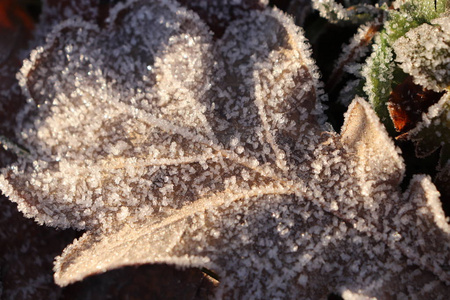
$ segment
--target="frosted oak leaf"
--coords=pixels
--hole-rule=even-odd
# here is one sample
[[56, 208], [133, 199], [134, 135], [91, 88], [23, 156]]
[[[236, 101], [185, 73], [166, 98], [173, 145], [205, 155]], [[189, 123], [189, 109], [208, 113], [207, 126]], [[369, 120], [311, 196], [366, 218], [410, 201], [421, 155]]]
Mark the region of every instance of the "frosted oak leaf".
[[101, 30], [92, 24], [73, 20], [59, 25], [49, 37], [45, 46], [35, 50], [21, 72], [21, 84], [30, 101], [21, 118], [22, 144], [31, 152], [0, 176], [0, 188], [26, 215], [50, 226], [86, 229], [85, 235], [66, 248], [55, 264], [55, 280], [59, 285], [66, 285], [90, 275], [127, 265], [160, 263], [209, 268], [220, 276], [217, 298], [325, 298], [331, 292], [341, 293], [346, 298], [361, 296], [387, 298], [395, 296], [443, 298], [449, 291], [449, 226], [440, 207], [438, 192], [426, 176], [415, 176], [405, 194], [397, 187], [403, 177], [404, 165], [396, 149], [368, 104], [362, 99], [355, 99], [349, 110], [341, 135], [324, 130], [318, 76], [302, 33], [289, 18], [276, 10], [251, 11], [244, 17], [231, 22], [221, 37], [215, 40], [197, 15], [170, 1], [131, 1], [112, 9], [109, 26]]

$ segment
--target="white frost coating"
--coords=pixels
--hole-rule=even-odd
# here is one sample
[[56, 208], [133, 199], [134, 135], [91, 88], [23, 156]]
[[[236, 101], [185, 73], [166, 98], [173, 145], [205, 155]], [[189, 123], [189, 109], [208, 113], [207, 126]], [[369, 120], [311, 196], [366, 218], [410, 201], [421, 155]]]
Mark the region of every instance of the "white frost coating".
[[371, 18], [381, 12], [378, 7], [365, 3], [360, 3], [361, 1], [349, 1], [343, 2], [349, 7], [345, 7], [340, 3], [334, 0], [313, 0], [312, 2], [313, 8], [319, 11], [321, 17], [325, 18], [329, 21], [335, 23], [342, 22], [342, 21], [355, 23], [359, 23], [367, 21], [370, 17]]
[[409, 31], [395, 42], [393, 46], [396, 56], [396, 61], [400, 63], [401, 68], [407, 73], [413, 76], [415, 83], [429, 89], [440, 91], [447, 89], [450, 84], [450, 17], [446, 16], [432, 20], [431, 25], [426, 23]]
[[[113, 221], [110, 217], [88, 221], [88, 211], [95, 212], [109, 202], [112, 218], [117, 208], [126, 203], [136, 212], [140, 211], [140, 204], [146, 206], [144, 199], [156, 206], [156, 198], [174, 199], [170, 195], [176, 193], [170, 187], [177, 186], [180, 201], [185, 201], [194, 196], [188, 185], [166, 180], [178, 167], [171, 165], [185, 161], [191, 170], [184, 170], [186, 177], [200, 171], [199, 164], [211, 158], [212, 151], [199, 148], [209, 148], [208, 144], [190, 144], [187, 140], [194, 130], [211, 137], [202, 106], [197, 100], [209, 85], [208, 72], [212, 64], [209, 32], [201, 26], [193, 26], [196, 22], [202, 24], [197, 16], [169, 3], [151, 4], [141, 17], [122, 20], [128, 26], [118, 29], [113, 25], [102, 33], [93, 25], [74, 20], [70, 20], [58, 25], [48, 39], [48, 44], [34, 52], [29, 63], [25, 64], [21, 72], [20, 82], [31, 101], [23, 113], [23, 119], [36, 109], [34, 105], [40, 105], [38, 113], [45, 116], [42, 121], [37, 118], [35, 124], [25, 122], [22, 129], [23, 143], [27, 148], [39, 150], [31, 155], [42, 160], [27, 167], [39, 171], [38, 166], [44, 164], [44, 160], [51, 161], [50, 165], [40, 167], [49, 170], [43, 173], [36, 173], [27, 181], [32, 184], [44, 181], [40, 186], [44, 193], [42, 199], [53, 200], [61, 205], [48, 219], [45, 215], [52, 210], [40, 199], [24, 206], [26, 214], [41, 210], [37, 217], [38, 222], [64, 227], [73, 226], [81, 228], [98, 226]], [[139, 48], [147, 49], [153, 56], [132, 50], [126, 44], [116, 47], [122, 33], [127, 35], [126, 40], [130, 43], [140, 43]], [[168, 127], [164, 119], [168, 119], [174, 128], [182, 121], [183, 126], [178, 135], [165, 134], [158, 126]], [[147, 26], [158, 26], [163, 28], [155, 30], [156, 37], [149, 39], [139, 36], [139, 28], [144, 31]], [[160, 71], [159, 60], [164, 60], [176, 65], [176, 69], [164, 68], [164, 72]], [[161, 120], [149, 123], [147, 117], [140, 112], [150, 111]], [[154, 73], [148, 71], [144, 59], [154, 64]], [[48, 72], [52, 68], [52, 75], [43, 80], [37, 76]], [[58, 68], [68, 81], [61, 85], [59, 75]], [[127, 4], [126, 8], [130, 9], [141, 4], [134, 1]], [[37, 62], [41, 63], [39, 69], [30, 77]], [[165, 17], [171, 22], [160, 25], [159, 21]], [[138, 177], [128, 179], [125, 172], [131, 173]], [[151, 160], [161, 160], [154, 168], [151, 164]], [[162, 199], [161, 203], [165, 208], [170, 202]], [[136, 65], [129, 65], [132, 56]], [[189, 53], [190, 58], [197, 54], [197, 59], [187, 59]], [[135, 159], [135, 163], [128, 161], [127, 157]], [[178, 54], [174, 58], [169, 56], [173, 52]], [[166, 145], [173, 145], [168, 153]], [[88, 186], [82, 182], [88, 177]], [[170, 201], [172, 207], [180, 205]], [[130, 78], [126, 83], [120, 78]], [[168, 82], [163, 89], [158, 86]], [[185, 102], [173, 101], [182, 98]], [[76, 206], [81, 211], [73, 212]], [[65, 60], [69, 64], [60, 66]], [[185, 65], [192, 61], [196, 65]], [[113, 186], [105, 187], [109, 181]], [[66, 171], [61, 168], [68, 164]], [[55, 49], [57, 43], [63, 44]], [[71, 47], [62, 45], [67, 42]], [[126, 33], [135, 30], [133, 34]]]
[[[227, 299], [324, 298], [331, 293], [345, 290], [375, 297], [403, 295], [434, 299], [449, 293], [449, 281], [444, 262], [448, 260], [448, 236], [437, 209], [419, 210], [425, 218], [437, 216], [440, 226], [428, 221], [426, 227], [409, 213], [435, 195], [432, 184], [415, 185], [403, 197], [398, 187], [404, 167], [395, 147], [368, 104], [361, 99], [355, 100], [347, 115], [342, 135], [323, 131], [323, 113], [318, 75], [303, 35], [290, 18], [275, 10], [251, 11], [229, 23], [223, 35], [213, 39], [208, 27], [195, 15], [171, 1], [131, 1], [113, 8], [110, 24], [103, 30], [79, 21], [67, 21], [50, 36], [48, 44], [37, 50], [22, 72], [21, 86], [28, 92], [30, 104], [23, 114], [22, 142], [32, 153], [1, 173], [0, 188], [29, 216], [40, 222], [59, 227], [87, 228], [89, 232], [65, 250], [54, 266], [56, 283], [65, 285], [96, 273], [127, 265], [160, 263], [211, 268], [222, 278], [216, 295]], [[425, 233], [437, 238], [430, 249], [421, 240]], [[436, 288], [422, 290], [423, 284]], [[415, 232], [419, 238], [417, 245], [413, 237]]]
[[[354, 61], [356, 61], [366, 55], [369, 50], [367, 46], [369, 41], [371, 40], [371, 36], [375, 33], [373, 26], [377, 23], [366, 23], [368, 24], [361, 25], [358, 29], [356, 34], [352, 38], [349, 44], [345, 45], [342, 50], [342, 53], [337, 63], [338, 65], [342, 60], [347, 60], [349, 56], [352, 56]], [[352, 50], [355, 53], [351, 53]]]

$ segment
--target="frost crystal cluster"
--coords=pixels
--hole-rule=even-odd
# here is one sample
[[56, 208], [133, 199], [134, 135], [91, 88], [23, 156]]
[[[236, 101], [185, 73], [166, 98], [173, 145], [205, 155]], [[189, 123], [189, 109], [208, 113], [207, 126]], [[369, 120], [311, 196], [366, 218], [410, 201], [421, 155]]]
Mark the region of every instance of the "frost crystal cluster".
[[18, 118], [19, 143], [31, 152], [19, 158], [13, 166], [3, 169], [0, 179], [0, 188], [26, 216], [34, 218], [40, 223], [61, 228], [87, 229], [86, 233], [67, 248], [56, 261], [55, 280], [61, 287], [96, 273], [128, 265], [159, 263], [206, 268], [217, 273], [220, 279], [215, 297], [229, 299], [324, 299], [331, 293], [339, 293], [346, 299], [369, 297], [379, 298], [444, 299], [450, 292], [450, 227], [440, 206], [439, 194], [428, 176], [416, 175], [404, 194], [399, 187], [405, 168], [397, 149], [368, 103], [358, 97], [350, 105], [341, 134], [325, 131], [321, 86], [303, 34], [290, 18], [275, 9], [249, 9], [231, 17], [222, 35], [214, 35], [198, 15], [175, 2], [134, 0], [119, 4], [112, 10], [105, 28], [77, 19], [70, 19], [56, 26], [44, 45], [34, 50], [20, 71], [20, 84], [29, 101]]

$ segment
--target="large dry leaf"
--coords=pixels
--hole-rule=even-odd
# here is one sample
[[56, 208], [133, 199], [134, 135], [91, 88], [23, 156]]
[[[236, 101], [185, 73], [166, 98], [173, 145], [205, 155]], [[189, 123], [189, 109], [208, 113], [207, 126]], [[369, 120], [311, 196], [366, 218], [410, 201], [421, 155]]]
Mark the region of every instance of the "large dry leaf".
[[104, 29], [79, 21], [67, 21], [56, 28], [45, 46], [34, 51], [22, 70], [21, 84], [31, 101], [23, 113], [22, 142], [32, 153], [4, 171], [0, 179], [0, 188], [28, 216], [48, 225], [88, 229], [87, 233], [66, 249], [56, 263], [56, 283], [65, 285], [93, 274], [128, 265], [160, 263], [209, 268], [220, 276], [217, 298], [325, 298], [331, 292], [341, 293], [345, 298], [364, 296], [387, 298], [392, 297], [443, 298], [450, 292], [449, 255], [449, 226], [441, 209], [436, 189], [427, 177], [417, 175], [403, 195], [398, 186], [403, 177], [404, 165], [394, 145], [368, 104], [357, 98], [350, 107], [341, 135], [324, 131], [318, 76], [301, 32], [288, 17], [275, 10], [251, 11], [243, 18], [232, 21], [220, 38], [215, 39], [197, 15], [170, 1], [130, 1], [112, 10], [109, 26]]

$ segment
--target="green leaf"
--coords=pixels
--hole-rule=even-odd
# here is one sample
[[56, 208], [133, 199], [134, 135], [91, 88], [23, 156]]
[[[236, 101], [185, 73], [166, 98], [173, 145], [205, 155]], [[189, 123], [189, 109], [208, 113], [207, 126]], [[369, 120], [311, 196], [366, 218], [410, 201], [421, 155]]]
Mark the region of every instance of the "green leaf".
[[397, 58], [396, 59], [403, 71], [413, 76], [415, 83], [433, 91], [440, 92], [446, 89], [450, 84], [450, 17], [443, 17], [432, 20], [432, 24], [424, 24], [411, 30], [395, 42], [393, 46]]
[[392, 89], [393, 73], [395, 68], [392, 48], [390, 47], [387, 33], [382, 31], [376, 40], [375, 50], [367, 61], [367, 63], [363, 70], [363, 74], [366, 79], [366, 83], [364, 87], [364, 90], [368, 97], [370, 102], [377, 114], [385, 125], [387, 125], [393, 128], [392, 122], [390, 121], [389, 114], [386, 104]]

